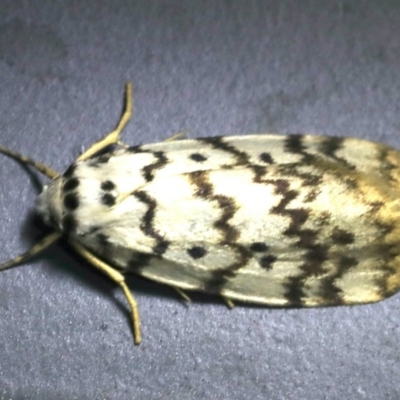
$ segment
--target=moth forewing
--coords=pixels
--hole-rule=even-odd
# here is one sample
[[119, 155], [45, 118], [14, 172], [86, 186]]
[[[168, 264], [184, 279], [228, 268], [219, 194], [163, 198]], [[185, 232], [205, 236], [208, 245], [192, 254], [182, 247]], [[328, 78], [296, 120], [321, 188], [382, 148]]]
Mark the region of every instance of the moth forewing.
[[[396, 229], [398, 198], [397, 191], [391, 186], [397, 177], [398, 153], [388, 147], [357, 139], [293, 135], [251, 135], [238, 137], [212, 138], [151, 144], [121, 150], [80, 163], [66, 176], [62, 204], [70, 236], [124, 272], [134, 272], [153, 280], [186, 290], [198, 290], [220, 294], [231, 300], [239, 300], [277, 306], [292, 305], [311, 306], [361, 303], [378, 300], [390, 294], [389, 289], [384, 287], [389, 278], [398, 274], [388, 257], [397, 254], [398, 247], [390, 243], [390, 237]], [[82, 192], [76, 184], [78, 180], [82, 186], [91, 188]], [[365, 148], [365, 152], [357, 155], [353, 148]]]
[[[40, 196], [39, 211], [56, 232], [48, 238], [49, 243], [64, 234], [77, 252], [121, 287], [131, 307], [135, 344], [141, 341], [137, 306], [124, 281], [124, 274], [131, 272], [170, 286], [188, 300], [185, 290], [196, 290], [220, 295], [231, 308], [235, 300], [274, 306], [317, 306], [368, 303], [387, 297], [398, 291], [400, 286], [399, 265], [400, 259], [399, 232], [400, 152], [390, 147], [361, 139], [306, 135], [281, 135], [265, 134], [207, 138], [191, 140], [170, 140], [160, 143], [129, 147], [119, 142], [119, 134], [131, 116], [131, 89], [128, 83], [125, 111], [116, 129], [86, 151], [60, 176], [50, 171], [47, 175], [54, 178]], [[44, 249], [49, 244], [45, 242], [2, 267], [9, 267]], [[121, 144], [122, 148], [97, 155], [98, 151], [112, 144]], [[0, 147], [1, 151], [24, 162], [29, 162], [22, 156]], [[48, 168], [29, 160], [30, 164], [42, 172]]]

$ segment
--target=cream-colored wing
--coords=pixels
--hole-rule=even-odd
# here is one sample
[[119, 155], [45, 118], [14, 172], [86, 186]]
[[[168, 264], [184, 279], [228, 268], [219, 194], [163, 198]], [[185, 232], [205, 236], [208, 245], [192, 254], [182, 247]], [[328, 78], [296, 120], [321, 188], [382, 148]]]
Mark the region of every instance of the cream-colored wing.
[[[94, 157], [84, 167], [93, 170], [93, 179], [103, 181], [92, 185], [96, 198], [104, 198], [102, 183], [112, 181], [113, 187], [107, 193], [114, 199], [107, 204], [99, 204], [98, 226], [83, 228], [86, 210], [77, 209], [81, 226], [80, 239], [85, 245], [122, 269], [133, 271], [153, 280], [181, 288], [219, 293], [229, 298], [272, 305], [300, 305], [313, 306], [333, 304], [349, 304], [376, 301], [397, 291], [399, 284], [399, 235], [398, 222], [400, 214], [399, 193], [399, 153], [389, 147], [362, 140], [311, 136], [252, 135], [248, 136], [187, 140], [141, 146], [112, 154], [106, 162]], [[86, 179], [90, 174], [86, 170], [80, 175]], [[93, 215], [86, 219], [93, 225]]]

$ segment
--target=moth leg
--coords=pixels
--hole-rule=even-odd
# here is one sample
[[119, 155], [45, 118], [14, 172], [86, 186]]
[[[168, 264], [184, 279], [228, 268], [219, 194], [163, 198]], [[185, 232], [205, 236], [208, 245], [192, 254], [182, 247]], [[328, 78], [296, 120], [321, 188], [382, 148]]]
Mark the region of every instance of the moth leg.
[[70, 240], [70, 243], [75, 250], [79, 254], [84, 258], [91, 264], [96, 268], [101, 271], [119, 286], [123, 291], [127, 301], [131, 309], [131, 313], [133, 332], [135, 346], [141, 344], [141, 339], [140, 318], [137, 303], [134, 297], [131, 293], [125, 282], [124, 276], [119, 272], [98, 258], [79, 243], [73, 240]]
[[125, 148], [123, 149], [127, 149], [131, 146], [124, 144], [126, 143], [120, 142], [122, 141], [117, 141], [117, 143], [119, 146]]
[[79, 156], [76, 161], [80, 161], [85, 160], [91, 157], [98, 152], [107, 147], [114, 144], [121, 144], [119, 138], [122, 131], [130, 119], [132, 115], [133, 102], [132, 97], [132, 85], [129, 81], [126, 86], [125, 99], [125, 107], [124, 111], [116, 128], [104, 137], [95, 143], [88, 149]]
[[180, 296], [187, 302], [189, 303], [191, 302], [191, 298], [181, 289], [175, 286], [171, 286], [178, 294]]
[[61, 234], [57, 232], [54, 232], [45, 237], [34, 245], [33, 247], [24, 253], [4, 263], [0, 264], [0, 271], [6, 270], [16, 266], [32, 258], [43, 251], [58, 239], [60, 238]]
[[234, 302], [230, 299], [222, 295], [222, 298], [226, 305], [229, 309], [233, 309], [235, 306]]
[[165, 142], [169, 142], [181, 139], [184, 136], [190, 131], [187, 130], [185, 131], [179, 132], [164, 140], [162, 141]]

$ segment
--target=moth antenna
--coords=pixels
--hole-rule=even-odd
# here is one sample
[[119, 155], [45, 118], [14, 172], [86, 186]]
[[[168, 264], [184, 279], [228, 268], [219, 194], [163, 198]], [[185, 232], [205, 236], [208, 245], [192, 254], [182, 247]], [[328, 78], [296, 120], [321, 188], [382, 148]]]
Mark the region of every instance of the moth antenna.
[[[54, 232], [41, 240], [28, 250], [24, 253], [4, 263], [0, 264], [0, 271], [6, 270], [19, 265], [35, 256], [47, 248], [61, 236], [61, 234], [57, 232]], [[44, 164], [35, 161], [19, 153], [0, 145], [0, 152], [7, 156], [11, 157], [18, 161], [31, 166], [41, 173], [52, 179], [56, 178], [60, 174]]]
[[44, 164], [35, 161], [26, 156], [0, 145], [0, 152], [6, 155], [15, 159], [16, 160], [29, 165], [33, 167], [41, 173], [52, 179], [56, 178], [56, 177], [60, 174]]
[[4, 263], [0, 264], [0, 271], [6, 270], [19, 265], [23, 263], [37, 255], [43, 251], [58, 239], [59, 239], [62, 233], [57, 232], [53, 232], [45, 237], [24, 253]]
[[127, 82], [125, 90], [125, 104], [123, 112], [121, 117], [115, 129], [102, 138], [96, 142], [89, 148], [78, 157], [76, 161], [82, 161], [86, 160], [94, 155], [108, 146], [118, 144], [124, 147], [130, 147], [123, 144], [120, 140], [120, 135], [122, 131], [125, 127], [132, 116], [133, 108], [132, 82]]

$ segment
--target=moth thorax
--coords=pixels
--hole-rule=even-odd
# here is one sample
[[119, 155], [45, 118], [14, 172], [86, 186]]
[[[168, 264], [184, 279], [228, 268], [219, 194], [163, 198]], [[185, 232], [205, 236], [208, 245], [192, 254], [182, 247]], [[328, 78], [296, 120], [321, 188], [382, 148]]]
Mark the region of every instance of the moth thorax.
[[62, 211], [61, 197], [62, 177], [58, 177], [51, 182], [47, 185], [45, 185], [42, 192], [38, 197], [36, 201], [36, 209], [43, 219], [46, 224], [58, 230], [62, 230], [62, 226], [61, 222], [63, 210]]

